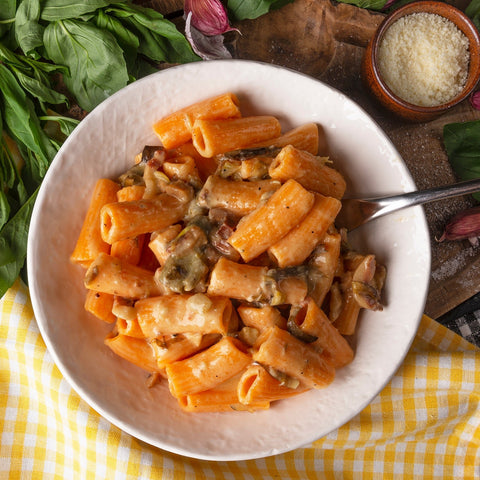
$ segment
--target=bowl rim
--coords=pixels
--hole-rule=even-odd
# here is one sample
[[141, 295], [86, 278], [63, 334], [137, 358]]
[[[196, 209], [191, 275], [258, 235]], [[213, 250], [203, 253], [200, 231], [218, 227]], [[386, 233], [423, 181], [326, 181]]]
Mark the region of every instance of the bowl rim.
[[[473, 22], [464, 12], [452, 5], [444, 2], [433, 0], [418, 0], [403, 5], [386, 16], [374, 33], [371, 42], [370, 60], [374, 77], [379, 87], [388, 98], [392, 102], [401, 108], [413, 112], [421, 114], [439, 114], [463, 101], [474, 89], [480, 79], [480, 59], [473, 57], [476, 61], [475, 68], [472, 69], [472, 57], [470, 50], [471, 39], [473, 39], [480, 50], [480, 34]], [[433, 106], [423, 106], [414, 104], [405, 100], [393, 92], [383, 79], [379, 71], [377, 59], [379, 47], [384, 35], [390, 26], [402, 17], [412, 14], [422, 12], [440, 15], [455, 24], [469, 40], [469, 54], [470, 58], [467, 77], [464, 89], [456, 96], [445, 103]], [[454, 18], [450, 18], [439, 12], [439, 10], [449, 10]]]

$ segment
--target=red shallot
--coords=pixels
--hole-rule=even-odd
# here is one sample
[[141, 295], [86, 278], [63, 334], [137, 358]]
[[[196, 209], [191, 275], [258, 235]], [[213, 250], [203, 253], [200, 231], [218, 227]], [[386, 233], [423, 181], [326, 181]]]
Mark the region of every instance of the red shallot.
[[472, 245], [476, 246], [479, 244], [480, 228], [480, 206], [477, 206], [461, 211], [452, 218], [446, 226], [442, 236], [437, 240], [440, 242], [447, 240], [459, 240], [468, 239]]

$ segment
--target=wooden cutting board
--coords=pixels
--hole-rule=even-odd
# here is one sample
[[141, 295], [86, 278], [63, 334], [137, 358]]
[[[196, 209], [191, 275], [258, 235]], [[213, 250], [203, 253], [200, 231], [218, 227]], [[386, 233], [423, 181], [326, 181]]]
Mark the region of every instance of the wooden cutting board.
[[[360, 67], [365, 47], [385, 15], [346, 4], [325, 0], [295, 0], [294, 2], [254, 20], [245, 20], [234, 25], [242, 32], [232, 42], [234, 58], [255, 60], [283, 66], [299, 71], [321, 80], [343, 92], [363, 107], [386, 132], [404, 159], [419, 190], [456, 182], [442, 143], [442, 129], [445, 124], [480, 119], [480, 112], [472, 109], [467, 100], [438, 119], [428, 123], [418, 124], [407, 123], [395, 118], [376, 103], [361, 83]], [[457, 212], [473, 204], [470, 198], [463, 197], [425, 205], [425, 210], [431, 235], [432, 263], [431, 282], [425, 312], [435, 319], [480, 291], [480, 249], [472, 247], [467, 241], [438, 243], [435, 239], [440, 236], [446, 223]], [[182, 28], [182, 2], [178, 0], [153, 0], [143, 3], [153, 7], [173, 20]], [[449, 2], [462, 9], [468, 4], [468, 0]]]

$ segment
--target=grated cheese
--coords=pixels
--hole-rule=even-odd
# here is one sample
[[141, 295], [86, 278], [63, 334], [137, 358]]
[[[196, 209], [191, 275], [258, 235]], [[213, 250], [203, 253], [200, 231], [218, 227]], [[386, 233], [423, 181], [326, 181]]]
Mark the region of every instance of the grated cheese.
[[461, 92], [467, 79], [469, 58], [469, 43], [467, 38], [456, 26], [453, 22], [439, 15], [431, 13], [414, 13], [398, 19], [386, 32], [379, 47], [378, 55], [379, 63], [379, 72], [385, 82], [395, 94], [410, 103], [421, 106], [437, 106], [448, 102]]

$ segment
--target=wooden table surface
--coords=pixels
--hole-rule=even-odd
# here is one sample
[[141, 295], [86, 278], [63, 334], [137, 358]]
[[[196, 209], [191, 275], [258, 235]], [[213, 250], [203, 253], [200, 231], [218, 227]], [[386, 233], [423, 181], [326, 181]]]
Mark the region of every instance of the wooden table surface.
[[[448, 160], [442, 143], [442, 129], [445, 124], [480, 119], [480, 112], [473, 109], [467, 100], [443, 116], [429, 123], [413, 124], [395, 118], [376, 103], [361, 83], [360, 67], [365, 47], [384, 15], [347, 4], [324, 0], [295, 0], [294, 2], [254, 20], [247, 20], [233, 24], [241, 30], [241, 35], [236, 35], [232, 42], [234, 58], [254, 60], [284, 66], [321, 80], [346, 94], [366, 110], [383, 129], [392, 141], [403, 158], [413, 177], [418, 189], [422, 189], [457, 182]], [[430, 231], [432, 254], [431, 282], [425, 312], [433, 318], [437, 318], [480, 291], [480, 249], [472, 247], [468, 241], [439, 243], [434, 239], [439, 237], [449, 219], [457, 212], [473, 204], [470, 196], [430, 203], [424, 207]], [[150, 0], [138, 2], [161, 12], [183, 29], [182, 9], [184, 2], [177, 0]], [[465, 8], [469, 1], [462, 0], [449, 2], [461, 9]]]

